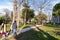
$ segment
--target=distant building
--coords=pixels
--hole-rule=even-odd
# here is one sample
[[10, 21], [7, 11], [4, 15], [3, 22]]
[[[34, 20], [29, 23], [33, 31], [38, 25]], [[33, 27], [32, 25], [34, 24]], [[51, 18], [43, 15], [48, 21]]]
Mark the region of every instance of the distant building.
[[55, 24], [56, 22], [56, 24], [60, 24], [60, 16], [53, 16], [52, 14], [52, 18], [51, 22]]

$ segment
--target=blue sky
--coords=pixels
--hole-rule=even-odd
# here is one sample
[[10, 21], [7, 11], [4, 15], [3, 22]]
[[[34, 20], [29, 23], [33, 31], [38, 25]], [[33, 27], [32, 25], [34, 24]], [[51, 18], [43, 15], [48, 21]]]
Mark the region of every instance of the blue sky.
[[[1, 9], [7, 8], [7, 9], [12, 10], [13, 9], [13, 6], [12, 6], [13, 4], [12, 4], [12, 0], [0, 0], [0, 11]], [[51, 0], [52, 1], [51, 4], [53, 5], [50, 7], [52, 9], [55, 4], [60, 2], [60, 0], [54, 0], [54, 1]], [[36, 3], [38, 3], [40, 0], [38, 0]], [[33, 8], [33, 5], [32, 8]], [[46, 12], [47, 12], [47, 9]], [[51, 7], [52, 7], [52, 8]], [[51, 11], [51, 10], [50, 11]]]
[[12, 4], [10, 0], [0, 0], [0, 9], [4, 9], [5, 8], [13, 10], [12, 9]]

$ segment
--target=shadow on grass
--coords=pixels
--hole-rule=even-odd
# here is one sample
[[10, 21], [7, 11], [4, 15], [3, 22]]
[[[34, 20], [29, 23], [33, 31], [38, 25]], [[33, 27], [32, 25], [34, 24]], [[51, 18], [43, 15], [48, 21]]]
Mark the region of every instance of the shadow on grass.
[[52, 36], [46, 32], [45, 32], [42, 30], [38, 28], [37, 29], [41, 30], [39, 31], [46, 35], [47, 39], [48, 40], [58, 40], [58, 39]]
[[24, 33], [18, 34], [20, 35], [15, 36], [16, 40], [59, 40], [55, 38], [42, 30], [38, 28], [36, 28], [40, 31], [37, 31], [33, 29]]

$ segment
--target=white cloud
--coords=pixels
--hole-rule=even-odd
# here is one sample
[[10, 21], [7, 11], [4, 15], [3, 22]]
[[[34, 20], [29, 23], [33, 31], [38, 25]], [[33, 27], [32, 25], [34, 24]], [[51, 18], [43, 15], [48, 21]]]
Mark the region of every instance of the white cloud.
[[13, 6], [11, 2], [8, 3], [4, 5], [0, 5], [0, 14], [1, 12], [0, 16], [5, 14], [6, 13], [2, 10], [7, 9], [12, 10], [13, 8]]
[[6, 8], [10, 10], [11, 10], [13, 9], [9, 6], [0, 6], [0, 9], [5, 9]]
[[6, 4], [8, 5], [0, 5], [0, 10], [3, 9], [8, 8], [6, 9], [12, 10], [13, 7], [11, 6], [13, 6], [11, 2], [10, 2], [8, 3]]

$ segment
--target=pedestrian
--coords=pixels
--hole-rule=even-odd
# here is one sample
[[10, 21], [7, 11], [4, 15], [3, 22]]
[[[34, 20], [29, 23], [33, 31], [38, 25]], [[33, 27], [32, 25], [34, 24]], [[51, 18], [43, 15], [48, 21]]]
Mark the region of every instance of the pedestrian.
[[17, 24], [15, 20], [13, 24], [12, 23], [12, 28], [13, 34], [15, 34], [16, 36], [17, 28]]

